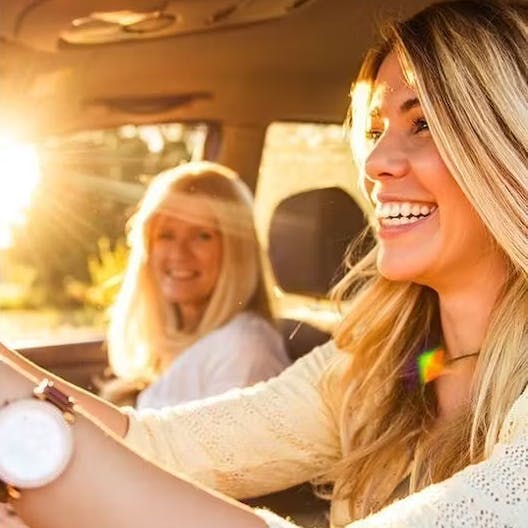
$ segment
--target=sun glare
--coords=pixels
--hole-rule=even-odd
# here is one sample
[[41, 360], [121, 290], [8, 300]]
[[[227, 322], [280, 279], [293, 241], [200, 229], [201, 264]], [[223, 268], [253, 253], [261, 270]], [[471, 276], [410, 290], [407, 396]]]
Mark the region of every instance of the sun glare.
[[40, 169], [36, 150], [32, 145], [19, 142], [9, 138], [0, 136], [0, 250], [12, 246], [12, 228], [24, 222], [25, 212], [30, 204], [32, 194], [40, 178]]

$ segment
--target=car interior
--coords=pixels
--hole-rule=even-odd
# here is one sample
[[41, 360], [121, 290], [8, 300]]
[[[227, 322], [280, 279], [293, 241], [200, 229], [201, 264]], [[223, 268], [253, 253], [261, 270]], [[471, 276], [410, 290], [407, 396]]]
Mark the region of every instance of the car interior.
[[[267, 283], [277, 323], [285, 339], [292, 360], [329, 339], [340, 314], [327, 293], [344, 272], [343, 258], [349, 243], [368, 228], [365, 203], [357, 186], [354, 166], [342, 124], [346, 114], [349, 90], [367, 48], [374, 43], [381, 19], [408, 16], [431, 2], [427, 0], [91, 0], [76, 2], [61, 0], [3, 0], [0, 7], [0, 138], [38, 146], [49, 181], [59, 178], [64, 191], [48, 209], [49, 216], [70, 200], [83, 216], [83, 222], [64, 216], [58, 219], [53, 231], [56, 247], [45, 241], [48, 252], [64, 263], [73, 252], [71, 241], [82, 243], [87, 223], [104, 221], [106, 201], [112, 197], [121, 209], [111, 233], [124, 233], [124, 218], [144, 190], [144, 173], [152, 174], [160, 168], [159, 155], [164, 155], [161, 168], [183, 160], [175, 148], [168, 153], [166, 146], [172, 138], [188, 142], [187, 159], [210, 159], [235, 169], [255, 193], [255, 218]], [[102, 375], [107, 365], [103, 330], [93, 332], [53, 334], [32, 338], [25, 329], [21, 340], [8, 341], [37, 363], [90, 390], [96, 377]], [[305, 486], [266, 498], [251, 499], [250, 503], [267, 505], [299, 522], [309, 520], [324, 526], [325, 504]], [[0, 165], [1, 189], [17, 180], [17, 165]], [[65, 282], [42, 260], [41, 266], [52, 284]], [[138, 150], [129, 150], [138, 136], [143, 142], [145, 155], [137, 162]], [[89, 203], [74, 202], [81, 189], [91, 191]], [[43, 203], [54, 188], [49, 183], [36, 195]], [[116, 157], [127, 166], [127, 173], [115, 169]], [[17, 283], [0, 269], [0, 282]], [[9, 248], [8, 243], [0, 249], [0, 261]], [[28, 247], [25, 254], [36, 254], [35, 247]], [[77, 282], [68, 279], [71, 291]]]

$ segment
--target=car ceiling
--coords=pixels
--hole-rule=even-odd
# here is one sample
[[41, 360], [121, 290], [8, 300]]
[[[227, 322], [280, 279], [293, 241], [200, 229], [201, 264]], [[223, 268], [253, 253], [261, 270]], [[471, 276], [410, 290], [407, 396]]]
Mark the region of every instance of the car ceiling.
[[[198, 0], [171, 2], [155, 0], [117, 0], [72, 2], [64, 0], [2, 0], [0, 25], [0, 128], [29, 137], [123, 124], [175, 120], [202, 120], [236, 124], [266, 124], [275, 120], [342, 121], [345, 111], [348, 91], [366, 49], [374, 40], [379, 22], [388, 15], [406, 16], [431, 2], [424, 0], [280, 0], [252, 1]], [[61, 33], [72, 27], [72, 22], [99, 11], [125, 11], [183, 13], [195, 23], [176, 34], [163, 36], [163, 31], [118, 43], [72, 45], [61, 42]], [[218, 24], [199, 24], [200, 20], [210, 20], [215, 13], [226, 15]], [[251, 16], [241, 16], [252, 6]]]

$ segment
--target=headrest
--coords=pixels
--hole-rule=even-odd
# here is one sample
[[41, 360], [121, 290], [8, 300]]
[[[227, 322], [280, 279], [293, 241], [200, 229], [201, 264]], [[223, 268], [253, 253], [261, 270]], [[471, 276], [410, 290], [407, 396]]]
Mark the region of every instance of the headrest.
[[327, 294], [330, 287], [338, 280], [346, 248], [363, 230], [366, 225], [364, 214], [353, 198], [341, 188], [331, 187], [303, 192], [287, 198], [278, 205], [271, 220], [269, 232], [269, 256], [272, 268], [278, 283], [283, 290], [289, 293], [323, 296]]

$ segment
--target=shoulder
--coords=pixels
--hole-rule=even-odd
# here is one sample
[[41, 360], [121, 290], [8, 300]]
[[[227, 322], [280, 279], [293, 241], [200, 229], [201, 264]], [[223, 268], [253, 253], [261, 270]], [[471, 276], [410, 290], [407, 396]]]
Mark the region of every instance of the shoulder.
[[508, 443], [518, 438], [523, 437], [528, 438], [528, 386], [518, 399], [514, 403], [507, 414], [502, 426], [499, 437], [499, 443]]
[[253, 311], [247, 310], [239, 313], [234, 316], [225, 326], [230, 325], [237, 327], [268, 327], [274, 329], [273, 325], [267, 319]]
[[235, 367], [241, 369], [245, 365], [252, 365], [255, 369], [260, 365], [271, 369], [275, 373], [281, 370], [290, 363], [282, 337], [272, 324], [264, 318], [250, 312], [243, 312], [236, 315], [221, 327], [208, 334], [198, 341], [195, 346], [200, 348], [209, 359], [209, 366], [212, 371]]
[[348, 353], [342, 351], [338, 349], [333, 339], [325, 343], [316, 347], [296, 361], [296, 365], [298, 365], [299, 370], [303, 372], [306, 377], [312, 379], [318, 386], [324, 373], [330, 381], [331, 378], [337, 383], [347, 366], [349, 359]]
[[191, 350], [198, 347], [200, 348], [205, 347], [209, 348], [214, 345], [230, 343], [231, 344], [236, 343], [240, 338], [254, 333], [255, 329], [255, 322], [252, 317], [248, 317], [246, 312], [242, 312], [235, 315], [221, 326], [204, 334], [188, 348]]
[[238, 314], [217, 331], [225, 336], [228, 335], [233, 339], [245, 341], [249, 340], [253, 342], [260, 339], [273, 340], [282, 340], [282, 337], [277, 329], [265, 318], [251, 311], [245, 311]]

